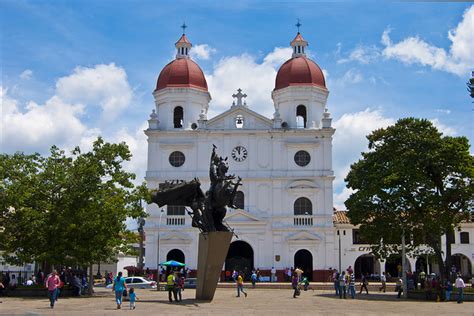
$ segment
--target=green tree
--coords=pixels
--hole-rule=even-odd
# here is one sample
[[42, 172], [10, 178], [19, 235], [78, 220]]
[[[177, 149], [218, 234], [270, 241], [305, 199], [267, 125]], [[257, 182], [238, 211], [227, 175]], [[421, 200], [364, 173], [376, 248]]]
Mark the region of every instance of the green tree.
[[3, 251], [8, 254], [7, 261], [21, 263], [36, 261], [45, 262], [51, 265], [70, 265], [90, 268], [90, 284], [92, 284], [92, 264], [110, 260], [120, 251], [126, 251], [129, 244], [136, 239], [135, 235], [128, 231], [125, 224], [127, 217], [136, 218], [145, 216], [139, 202], [149, 194], [144, 185], [135, 187], [132, 181], [136, 176], [123, 170], [123, 163], [132, 157], [126, 143], [114, 144], [106, 143], [99, 137], [94, 143], [91, 152], [82, 153], [78, 146], [69, 156], [63, 151], [53, 146], [50, 155], [44, 158], [37, 154], [29, 156], [19, 153], [12, 155], [2, 155], [0, 159], [7, 165], [2, 169], [2, 193], [5, 197], [3, 208], [3, 231], [0, 235]]
[[[406, 118], [398, 121], [395, 125], [374, 131], [367, 137], [369, 141], [369, 151], [362, 153], [362, 159], [352, 165], [346, 180], [347, 187], [355, 191], [345, 203], [352, 223], [360, 226], [360, 234], [373, 245], [373, 252], [384, 259], [391, 253], [399, 253], [402, 232], [405, 232], [408, 250], [420, 249], [420, 245], [427, 245], [432, 248], [439, 264], [443, 279], [447, 275], [451, 257], [451, 244], [446, 242], [446, 248], [442, 249], [441, 237], [445, 234], [450, 237], [462, 221], [471, 219], [473, 210], [474, 190], [473, 182], [474, 170], [474, 160], [469, 151], [468, 138], [443, 136], [430, 121], [424, 119]], [[443, 253], [447, 258], [443, 261]]]

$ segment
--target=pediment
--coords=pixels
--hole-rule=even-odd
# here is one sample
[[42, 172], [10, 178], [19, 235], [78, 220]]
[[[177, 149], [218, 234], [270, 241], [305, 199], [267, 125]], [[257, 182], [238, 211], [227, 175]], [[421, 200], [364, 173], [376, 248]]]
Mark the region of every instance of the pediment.
[[253, 215], [252, 215], [247, 212], [243, 210], [235, 210], [233, 211], [228, 211], [227, 215], [224, 220], [228, 222], [235, 223], [261, 223], [264, 221], [263, 220]]
[[314, 190], [319, 188], [314, 182], [310, 180], [300, 179], [301, 180], [296, 180], [291, 182], [288, 186], [288, 189], [314, 189]]
[[178, 231], [173, 231], [165, 233], [164, 233], [160, 235], [160, 240], [167, 241], [179, 242], [184, 243], [190, 243], [192, 242], [192, 238], [186, 233]]
[[316, 241], [321, 241], [322, 239], [319, 235], [306, 231], [301, 231], [288, 236], [287, 239], [289, 241], [309, 241], [307, 240]]
[[[207, 129], [224, 129], [229, 130], [233, 129], [238, 130], [262, 130], [271, 129], [273, 126], [273, 121], [248, 108], [245, 106], [235, 106], [211, 119], [207, 123]], [[243, 120], [243, 127], [238, 129], [235, 123], [237, 116], [242, 116]]]

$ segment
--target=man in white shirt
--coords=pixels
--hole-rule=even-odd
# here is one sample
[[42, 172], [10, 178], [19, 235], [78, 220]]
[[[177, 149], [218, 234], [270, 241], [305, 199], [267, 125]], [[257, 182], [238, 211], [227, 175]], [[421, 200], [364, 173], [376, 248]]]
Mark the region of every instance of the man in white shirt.
[[272, 267], [271, 272], [271, 282], [275, 282], [276, 271], [275, 267]]
[[463, 294], [465, 286], [465, 284], [459, 273], [455, 282], [455, 287], [457, 288], [458, 292], [457, 303], [459, 304], [463, 302]]
[[382, 284], [380, 288], [379, 287], [379, 292], [383, 290], [384, 294], [386, 291], [386, 276], [384, 271], [380, 277], [381, 282]]

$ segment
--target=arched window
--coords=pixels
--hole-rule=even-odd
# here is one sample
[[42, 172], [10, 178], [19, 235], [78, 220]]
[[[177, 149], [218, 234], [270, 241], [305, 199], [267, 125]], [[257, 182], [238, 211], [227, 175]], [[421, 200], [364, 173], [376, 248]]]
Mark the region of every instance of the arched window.
[[306, 128], [307, 126], [307, 114], [306, 107], [303, 105], [299, 105], [296, 110], [296, 114], [297, 128]]
[[312, 205], [311, 201], [307, 198], [303, 197], [299, 198], [294, 202], [294, 215], [312, 215]]
[[183, 122], [184, 112], [182, 107], [180, 106], [178, 106], [174, 108], [173, 114], [173, 118], [174, 128], [182, 128], [183, 126]]
[[237, 191], [234, 199], [233, 203], [236, 209], [244, 209], [245, 204], [245, 200], [244, 193], [241, 191]]

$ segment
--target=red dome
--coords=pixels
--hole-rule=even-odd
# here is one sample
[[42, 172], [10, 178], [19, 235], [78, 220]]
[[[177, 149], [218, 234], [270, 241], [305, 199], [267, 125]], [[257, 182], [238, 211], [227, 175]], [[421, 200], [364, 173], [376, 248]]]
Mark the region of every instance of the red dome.
[[277, 74], [275, 84], [275, 90], [281, 89], [290, 86], [317, 86], [325, 88], [325, 79], [322, 71], [316, 63], [309, 59], [303, 56], [298, 56], [286, 61], [280, 68]]
[[200, 89], [206, 91], [208, 91], [207, 83], [204, 75], [200, 67], [195, 62], [188, 58], [178, 58], [169, 63], [164, 67], [159, 76], [157, 82], [156, 90], [163, 89], [167, 87], [188, 87]]

